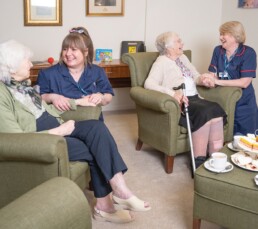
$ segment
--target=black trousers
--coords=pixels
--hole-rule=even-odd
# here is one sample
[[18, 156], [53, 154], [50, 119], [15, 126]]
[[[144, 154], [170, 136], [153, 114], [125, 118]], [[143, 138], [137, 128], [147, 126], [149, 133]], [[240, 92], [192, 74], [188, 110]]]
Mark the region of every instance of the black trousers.
[[[65, 137], [68, 147], [69, 161], [87, 161], [90, 167], [91, 176], [92, 184], [94, 192], [95, 197], [99, 198], [104, 197], [109, 194], [112, 190], [109, 181], [114, 175], [120, 172], [124, 173], [127, 171], [127, 167], [118, 151], [117, 146], [111, 134], [106, 126], [102, 121], [96, 120], [89, 120], [85, 121], [75, 122], [75, 128], [71, 135]], [[56, 127], [60, 125], [56, 119], [52, 116], [45, 112], [41, 117], [37, 119], [37, 131], [47, 130]]]

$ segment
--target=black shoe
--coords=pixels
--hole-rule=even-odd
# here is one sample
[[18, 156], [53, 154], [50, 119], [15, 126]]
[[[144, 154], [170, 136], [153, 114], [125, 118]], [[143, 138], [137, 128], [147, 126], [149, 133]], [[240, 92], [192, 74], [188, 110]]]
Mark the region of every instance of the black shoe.
[[204, 156], [200, 156], [196, 158], [195, 159], [195, 163], [196, 169], [202, 165], [206, 160], [207, 158]]
[[[196, 169], [200, 166], [206, 161], [207, 157], [203, 156], [198, 156], [200, 157], [194, 158], [195, 162], [195, 165]], [[194, 178], [193, 167], [192, 163], [190, 163], [191, 173], [192, 178]]]

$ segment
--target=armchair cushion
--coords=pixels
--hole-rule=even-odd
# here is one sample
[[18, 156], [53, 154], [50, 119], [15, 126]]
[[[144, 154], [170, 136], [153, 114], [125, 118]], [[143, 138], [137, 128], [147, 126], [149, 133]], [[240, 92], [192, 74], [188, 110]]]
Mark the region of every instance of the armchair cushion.
[[0, 210], [0, 228], [9, 229], [35, 229], [33, 228], [42, 229], [88, 229], [92, 228], [91, 219], [91, 212], [86, 198], [81, 190], [73, 182], [66, 178], [59, 177], [51, 179], [29, 191], [1, 209]]

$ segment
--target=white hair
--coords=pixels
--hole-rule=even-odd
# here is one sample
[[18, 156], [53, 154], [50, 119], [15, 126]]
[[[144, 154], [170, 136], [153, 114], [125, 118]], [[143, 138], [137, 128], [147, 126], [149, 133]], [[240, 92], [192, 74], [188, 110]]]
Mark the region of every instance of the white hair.
[[1, 44], [0, 45], [0, 81], [1, 81], [5, 83], [9, 83], [11, 79], [11, 73], [15, 73], [18, 69], [20, 67], [21, 63], [24, 59], [29, 59], [33, 56], [31, 50], [22, 44], [14, 40], [10, 40]]
[[167, 52], [167, 48], [172, 47], [173, 47], [174, 43], [176, 37], [178, 37], [178, 34], [174, 32], [171, 31], [160, 34], [156, 39], [156, 40], [155, 44], [157, 49], [160, 54], [161, 55], [165, 55]]

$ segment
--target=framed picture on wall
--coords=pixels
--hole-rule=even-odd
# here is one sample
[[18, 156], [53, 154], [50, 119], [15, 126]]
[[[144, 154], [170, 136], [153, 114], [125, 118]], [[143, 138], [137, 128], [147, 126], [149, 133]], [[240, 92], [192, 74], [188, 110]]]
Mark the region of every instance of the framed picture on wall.
[[86, 0], [86, 15], [89, 16], [123, 16], [124, 14], [124, 0]]
[[62, 24], [62, 0], [24, 0], [24, 25], [27, 26], [61, 26]]
[[249, 9], [254, 8], [258, 8], [258, 0], [238, 0], [238, 7], [241, 8]]

